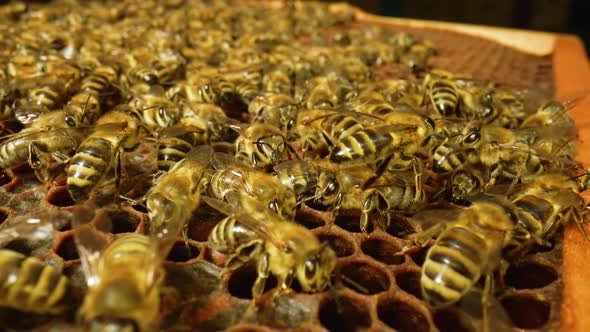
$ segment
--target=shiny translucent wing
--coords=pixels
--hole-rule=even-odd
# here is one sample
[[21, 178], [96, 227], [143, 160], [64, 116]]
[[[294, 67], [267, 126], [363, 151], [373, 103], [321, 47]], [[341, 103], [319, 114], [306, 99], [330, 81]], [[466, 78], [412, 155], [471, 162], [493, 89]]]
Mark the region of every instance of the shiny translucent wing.
[[193, 126], [176, 124], [170, 127], [165, 128], [157, 132], [157, 134], [160, 139], [175, 137], [177, 137], [188, 134], [195, 133], [204, 134], [204, 129]]
[[256, 171], [253, 167], [237, 159], [232, 155], [225, 153], [216, 152], [213, 155], [211, 162], [212, 167], [217, 170], [223, 170], [230, 169], [238, 173], [249, 172]]
[[15, 217], [4, 222], [0, 230], [0, 247], [5, 245], [13, 240], [21, 238], [29, 240], [44, 240], [52, 237], [55, 231], [62, 229], [69, 224], [72, 218], [72, 213], [68, 211], [58, 210], [39, 210], [28, 214]]
[[[232, 217], [255, 232], [263, 238], [269, 241], [279, 248], [286, 251], [287, 249], [287, 244], [279, 240], [272, 229], [272, 225], [273, 221], [269, 220], [261, 220], [254, 215], [266, 215], [272, 219], [281, 220], [281, 218], [265, 206], [260, 203], [254, 198], [243, 192], [232, 192], [228, 195], [229, 203], [208, 197], [203, 197], [203, 201], [204, 201], [213, 208], [224, 214]], [[258, 210], [257, 212], [264, 212], [261, 214], [243, 208], [244, 200], [250, 201], [245, 204], [254, 204]]]
[[95, 225], [91, 222], [94, 217], [94, 211], [91, 207], [85, 206], [78, 206], [76, 210], [73, 210], [72, 227], [74, 231], [74, 238], [77, 250], [81, 260], [82, 268], [86, 278], [87, 285], [92, 288], [99, 283], [100, 279], [99, 263], [103, 250], [107, 247], [108, 241], [107, 234], [97, 229]]
[[289, 169], [298, 169], [298, 176], [306, 178], [314, 177], [318, 175], [319, 170], [313, 162], [304, 160], [288, 160], [290, 161], [285, 161], [278, 164], [273, 167], [273, 170], [277, 173], [289, 173]]

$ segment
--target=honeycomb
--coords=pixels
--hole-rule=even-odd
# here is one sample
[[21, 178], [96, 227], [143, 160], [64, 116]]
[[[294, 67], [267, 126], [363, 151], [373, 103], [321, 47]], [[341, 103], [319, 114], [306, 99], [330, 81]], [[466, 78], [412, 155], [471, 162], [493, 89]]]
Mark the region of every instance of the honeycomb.
[[[251, 289], [257, 273], [252, 266], [247, 266], [220, 279], [224, 256], [207, 246], [207, 235], [221, 216], [204, 206], [195, 212], [189, 223], [187, 242], [180, 237], [166, 258], [165, 267], [167, 272], [158, 324], [163, 331], [214, 331], [223, 330], [235, 332], [288, 330], [293, 331], [474, 331], [480, 328], [481, 318], [476, 310], [472, 313], [456, 307], [433, 311], [422, 301], [419, 282], [421, 265], [428, 247], [406, 254], [399, 254], [403, 247], [409, 244], [403, 218], [393, 221], [387, 230], [374, 229], [369, 237], [361, 233], [358, 224], [358, 211], [347, 211], [339, 215], [334, 225], [326, 226], [327, 216], [325, 212], [306, 207], [299, 209], [297, 219], [323, 241], [327, 241], [337, 254], [338, 262], [331, 289], [317, 294], [298, 293], [297, 284], [289, 292], [278, 292], [272, 276], [264, 295], [253, 303]], [[544, 95], [553, 95], [552, 58], [527, 54], [488, 40], [447, 31], [389, 26], [392, 31], [407, 31], [434, 42], [440, 48], [432, 61], [436, 66], [484, 80], [493, 80], [521, 87], [540, 89]], [[558, 329], [562, 286], [560, 265], [562, 242], [560, 237], [550, 250], [537, 250], [513, 263], [499, 284], [505, 286], [498, 299], [517, 330], [552, 331]], [[41, 184], [26, 163], [13, 166], [0, 173], [0, 224], [9, 225], [14, 216], [26, 214], [36, 208], [69, 210], [76, 209], [62, 178], [49, 185]], [[80, 304], [85, 285], [71, 227], [67, 225], [55, 232], [55, 241], [16, 241], [9, 243], [6, 247], [40, 259], [63, 270], [71, 278], [80, 296], [73, 300]], [[93, 223], [100, 229], [115, 234], [143, 231], [147, 220], [146, 210], [140, 205], [115, 204], [105, 199], [109, 194], [97, 190], [89, 200], [98, 207]], [[38, 317], [7, 309], [0, 309], [0, 325], [4, 331], [75, 331], [75, 304], [72, 310], [62, 317]], [[156, 169], [154, 153], [149, 146], [141, 146], [143, 153], [131, 152], [127, 154], [131, 166]], [[387, 75], [400, 68], [386, 67], [376, 69], [377, 75]], [[125, 178], [124, 192], [146, 190], [128, 186], [132, 181]], [[360, 20], [357, 25], [371, 24]]]

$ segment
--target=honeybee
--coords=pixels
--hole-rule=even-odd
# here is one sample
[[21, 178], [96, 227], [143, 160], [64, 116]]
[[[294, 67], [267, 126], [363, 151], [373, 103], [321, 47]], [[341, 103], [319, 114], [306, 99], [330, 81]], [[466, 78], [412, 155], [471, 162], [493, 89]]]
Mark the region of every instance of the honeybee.
[[279, 94], [292, 95], [294, 82], [291, 81], [292, 74], [289, 69], [284, 66], [279, 66], [265, 73], [262, 79], [262, 91], [275, 93]]
[[405, 103], [411, 106], [417, 107], [423, 104], [424, 96], [424, 86], [413, 81], [400, 79], [387, 79], [376, 82], [376, 88], [379, 93], [382, 94], [389, 103]]
[[230, 93], [223, 93], [224, 90], [228, 91], [230, 86], [233, 87], [232, 95], [234, 95], [242, 101], [246, 106], [259, 94], [262, 81], [262, 66], [253, 65], [240, 68], [227, 70], [222, 73], [220, 83], [225, 82], [226, 86], [225, 90], [221, 85], [219, 88], [221, 94], [226, 96]]
[[279, 163], [288, 153], [290, 147], [284, 135], [280, 130], [273, 126], [265, 124], [253, 124], [241, 131], [235, 142], [236, 156], [237, 159], [245, 161], [258, 168], [262, 168]]
[[315, 203], [325, 207], [332, 206], [338, 202], [342, 193], [338, 176], [338, 169], [336, 165], [327, 162], [304, 160], [294, 160], [290, 161], [286, 161], [274, 166], [274, 174], [284, 186], [294, 192], [298, 203], [311, 200]]
[[584, 226], [584, 217], [586, 209], [586, 204], [584, 200], [578, 193], [578, 180], [564, 173], [550, 172], [537, 176], [532, 182], [525, 184], [514, 194], [509, 197], [518, 209], [518, 222], [510, 242], [504, 250], [505, 257], [512, 259], [526, 253], [535, 244], [549, 246], [551, 240], [560, 226], [572, 222], [576, 223], [584, 235], [588, 239]]
[[[435, 124], [433, 120], [428, 117], [411, 112], [400, 112], [390, 112], [382, 118], [383, 124], [369, 127], [355, 133], [340, 140], [330, 151], [329, 160], [336, 163], [370, 163], [391, 160], [397, 163], [406, 157], [415, 160], [412, 156], [425, 150], [431, 143], [434, 132]], [[400, 158], [391, 158], [395, 153]]]
[[67, 188], [72, 198], [78, 202], [85, 201], [94, 187], [102, 181], [108, 170], [114, 169], [118, 178], [119, 171], [121, 150], [134, 148], [139, 143], [141, 135], [142, 114], [122, 103], [112, 110], [102, 115], [96, 122], [96, 126], [92, 133], [81, 143], [71, 161], [67, 170]]
[[487, 187], [494, 184], [499, 179], [505, 179], [516, 182], [524, 177], [531, 176], [542, 173], [544, 169], [558, 166], [572, 156], [575, 151], [573, 140], [575, 136], [575, 128], [565, 129], [550, 127], [511, 129], [495, 126], [483, 125], [475, 120], [466, 125], [462, 133], [452, 139], [447, 139], [433, 150], [433, 170], [440, 173], [450, 172], [469, 165], [481, 164], [486, 170]]
[[256, 261], [258, 276], [252, 288], [253, 299], [259, 298], [263, 291], [267, 279], [271, 273], [278, 279], [278, 283], [282, 290], [289, 288], [293, 279], [297, 279], [304, 292], [318, 292], [324, 290], [330, 283], [330, 276], [336, 265], [336, 256], [334, 252], [326, 243], [322, 243], [306, 228], [296, 223], [285, 221], [253, 197], [244, 192], [234, 191], [226, 197], [228, 203], [208, 198], [204, 198], [209, 205], [230, 217], [224, 219], [214, 227], [209, 236], [208, 242], [211, 247], [230, 256], [225, 267], [227, 271], [234, 271], [248, 262]]
[[483, 190], [486, 183], [486, 180], [482, 169], [478, 167], [471, 167], [468, 169], [461, 169], [453, 173], [450, 181], [451, 197], [451, 201], [461, 204], [465, 204], [467, 197], [474, 195], [478, 192]]
[[39, 105], [45, 107], [49, 110], [59, 107], [63, 102], [67, 96], [66, 83], [62, 80], [52, 76], [44, 79], [39, 87], [29, 90], [27, 94], [27, 100], [30, 104]]
[[298, 103], [291, 97], [285, 94], [273, 93], [268, 93], [257, 96], [248, 106], [248, 111], [253, 118], [252, 122], [260, 122], [265, 123], [280, 129], [284, 132], [289, 133], [295, 125], [295, 119], [297, 115], [299, 107]]
[[100, 98], [114, 86], [118, 80], [118, 73], [113, 66], [101, 66], [96, 68], [87, 76], [82, 79], [80, 85], [79, 92], [73, 96], [66, 106], [67, 120], [72, 127], [78, 124], [90, 124], [94, 123], [101, 112]]
[[146, 197], [146, 204], [150, 221], [150, 230], [153, 232], [158, 232], [162, 229], [182, 229], [190, 217], [192, 212], [199, 206], [201, 194], [205, 189], [204, 185], [207, 181], [203, 181], [205, 172], [213, 155], [213, 149], [207, 145], [201, 145], [194, 148], [187, 153], [185, 158], [178, 162], [166, 173], [160, 176], [153, 187], [151, 188]]
[[[429, 233], [432, 229], [443, 228], [433, 245], [428, 251], [422, 269], [422, 273], [420, 281], [423, 298], [433, 307], [440, 307], [452, 304], [460, 300], [475, 284], [481, 276], [486, 276], [486, 290], [490, 290], [492, 273], [499, 267], [503, 248], [510, 240], [517, 223], [516, 214], [516, 207], [508, 201], [496, 197], [495, 199], [477, 201], [467, 208], [458, 211], [442, 210], [435, 214], [440, 218], [433, 228], [424, 232]], [[448, 224], [444, 225], [440, 220], [453, 220]]]
[[[21, 311], [39, 314], [50, 314], [54, 315], [61, 314], [69, 308], [73, 293], [70, 281], [57, 267], [47, 265], [35, 257], [28, 257], [20, 253], [7, 249], [0, 249], [0, 284], [3, 290], [0, 296], [0, 306], [12, 308]], [[39, 211], [20, 216], [6, 222], [8, 226], [3, 227], [0, 231], [0, 246], [4, 246], [14, 239], [45, 240], [53, 236], [53, 232], [62, 227], [71, 219], [71, 211]]]
[[224, 200], [229, 193], [233, 191], [243, 191], [256, 198], [263, 204], [283, 218], [288, 220], [292, 220], [295, 214], [296, 200], [295, 193], [289, 189], [285, 188], [279, 180], [271, 175], [252, 168], [236, 159], [231, 155], [220, 153], [216, 153], [213, 158], [211, 163], [215, 171], [211, 176], [208, 186], [208, 194], [212, 197]]
[[165, 274], [162, 264], [174, 242], [178, 233], [175, 224], [152, 230], [147, 236], [139, 233], [126, 233], [112, 241], [92, 224], [75, 221], [74, 226], [76, 247], [79, 253], [88, 288], [79, 312], [79, 317], [85, 327], [91, 331], [150, 331], [159, 312], [160, 300], [160, 287]]
[[427, 202], [427, 196], [422, 186], [416, 186], [415, 177], [405, 172], [392, 172], [390, 171], [380, 175], [379, 178], [368, 187], [364, 189], [362, 195], [364, 198], [362, 202], [360, 222], [360, 228], [363, 233], [366, 233], [370, 215], [373, 212], [378, 212], [381, 216], [379, 224], [382, 229], [388, 229], [390, 222], [390, 213], [393, 211], [404, 213], [413, 213], [424, 207]]
[[402, 56], [402, 61], [406, 67], [413, 71], [423, 70], [425, 69], [429, 59], [432, 55], [436, 54], [436, 49], [432, 43], [428, 41], [426, 41], [419, 43], [415, 44], [410, 47], [407, 53]]
[[306, 82], [307, 89], [308, 93], [307, 93], [305, 106], [309, 109], [330, 109], [339, 105], [342, 101], [344, 97], [352, 88], [351, 84], [343, 77], [335, 73], [330, 73], [324, 76], [318, 76], [313, 78]]
[[567, 129], [576, 127], [574, 120], [568, 112], [568, 109], [572, 107], [572, 103], [564, 103], [554, 100], [543, 103], [535, 113], [531, 114], [525, 118], [520, 127], [523, 128], [532, 127], [553, 126]]
[[302, 150], [307, 151], [310, 147], [314, 150], [319, 150], [326, 149], [333, 146], [345, 138], [364, 129], [363, 124], [356, 118], [344, 112], [319, 109], [308, 110], [300, 111], [297, 115], [293, 131], [294, 138], [302, 141]]
[[54, 162], [62, 164], [66, 162], [71, 154], [78, 147], [88, 129], [84, 128], [60, 128], [43, 130], [34, 128], [36, 129], [24, 130], [19, 133], [15, 134], [5, 141], [0, 144], [0, 168], [6, 168], [26, 160], [34, 170], [36, 175], [39, 180], [45, 183], [48, 181], [49, 176], [48, 172]]
[[126, 72], [124, 78], [128, 80], [131, 85], [137, 84], [160, 85], [164, 85], [169, 84], [175, 80], [180, 74], [184, 61], [180, 55], [175, 55], [175, 59], [171, 61], [163, 61], [160, 59], [154, 59], [148, 62], [148, 64], [134, 63]]
[[137, 111], [142, 113], [143, 124], [150, 130], [155, 130], [169, 127], [175, 124], [180, 120], [181, 114], [177, 106], [168, 99], [165, 95], [165, 91], [163, 87], [159, 85], [148, 86], [143, 85], [132, 88], [140, 93], [130, 101], [129, 105]]
[[423, 84], [426, 90], [430, 104], [437, 114], [444, 117], [449, 116], [456, 112], [459, 101], [459, 95], [457, 87], [454, 80], [452, 80], [452, 76], [445, 73], [436, 72], [427, 74], [424, 80]]

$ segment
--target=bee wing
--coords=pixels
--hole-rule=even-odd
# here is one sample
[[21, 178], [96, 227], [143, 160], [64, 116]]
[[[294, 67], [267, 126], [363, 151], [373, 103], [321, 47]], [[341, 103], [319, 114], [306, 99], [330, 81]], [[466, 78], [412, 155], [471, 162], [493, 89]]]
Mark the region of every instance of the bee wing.
[[77, 250], [81, 260], [82, 268], [86, 278], [87, 286], [92, 287], [99, 283], [99, 260], [104, 249], [107, 245], [108, 239], [105, 233], [97, 229], [95, 225], [91, 223], [94, 217], [94, 211], [91, 207], [81, 206], [76, 210], [74, 210], [74, 214], [72, 218], [72, 227], [74, 231], [74, 238]]
[[459, 308], [470, 316], [477, 318], [472, 320], [477, 331], [492, 331], [505, 332], [514, 331], [514, 325], [508, 314], [498, 299], [492, 294], [488, 294], [485, 305], [483, 302], [483, 290], [477, 286], [469, 290], [457, 304]]
[[318, 170], [316, 166], [311, 161], [301, 160], [288, 160], [274, 166], [273, 169], [276, 173], [289, 173], [289, 169], [297, 169], [300, 177], [306, 178], [313, 177], [317, 176]]
[[29, 240], [42, 240], [52, 237], [55, 231], [61, 229], [71, 221], [72, 217], [72, 212], [61, 210], [38, 210], [38, 211], [15, 217], [6, 221], [0, 229], [0, 246], [4, 246], [11, 241], [19, 238], [23, 238]]
[[31, 104], [27, 104], [16, 108], [14, 111], [14, 115], [19, 122], [25, 125], [30, 124], [36, 121], [41, 115], [50, 112], [47, 108], [39, 105]]
[[377, 178], [368, 186], [365, 188], [375, 188], [397, 186], [405, 186], [409, 183], [413, 183], [415, 176], [413, 172], [405, 172], [386, 172], [382, 174]]
[[[287, 244], [279, 240], [274, 232], [272, 225], [273, 221], [269, 220], [266, 222], [255, 217], [255, 215], [260, 215], [259, 211], [275, 220], [281, 220], [281, 218], [254, 198], [243, 192], [234, 191], [227, 194], [226, 197], [228, 204], [220, 200], [207, 197], [202, 197], [204, 201], [213, 208], [224, 214], [232, 217], [265, 239], [269, 241], [282, 250], [287, 250]], [[245, 199], [253, 209], [243, 209]]]
[[192, 133], [204, 133], [204, 129], [193, 126], [176, 124], [170, 127], [165, 128], [157, 132], [160, 139], [166, 138], [177, 137], [187, 134]]
[[249, 165], [244, 163], [237, 159], [233, 156], [229, 154], [225, 153], [215, 152], [211, 160], [211, 164], [215, 170], [220, 170], [231, 169], [236, 172], [241, 173], [246, 172], [255, 171], [255, 169]]
[[462, 209], [426, 209], [418, 212], [408, 219], [408, 221], [412, 227], [416, 230], [417, 233], [428, 231], [434, 227], [438, 227], [442, 223], [447, 224], [452, 223], [458, 219]]

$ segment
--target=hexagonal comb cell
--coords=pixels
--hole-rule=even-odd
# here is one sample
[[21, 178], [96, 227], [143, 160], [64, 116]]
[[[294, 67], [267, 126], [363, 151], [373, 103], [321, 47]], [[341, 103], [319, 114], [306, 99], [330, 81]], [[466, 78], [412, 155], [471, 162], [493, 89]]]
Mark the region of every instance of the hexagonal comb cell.
[[462, 313], [456, 309], [450, 308], [446, 308], [435, 311], [433, 319], [435, 324], [438, 329], [442, 332], [475, 332], [476, 330], [469, 320], [466, 315]]
[[3, 207], [0, 207], [0, 225], [10, 216], [11, 216], [15, 213], [11, 209]]
[[3, 186], [9, 183], [13, 180], [6, 172], [2, 171], [1, 173], [0, 171], [0, 186]]
[[519, 289], [529, 289], [542, 288], [557, 280], [558, 276], [554, 268], [550, 267], [550, 266], [535, 262], [522, 262], [510, 266], [504, 278], [506, 285]]
[[174, 244], [169, 253], [166, 260], [174, 262], [185, 262], [189, 261], [198, 257], [201, 251], [200, 247], [192, 243], [186, 243], [183, 241], [179, 241]]
[[346, 262], [342, 262], [336, 273], [338, 279], [347, 287], [361, 294], [376, 294], [388, 290], [391, 284], [388, 273], [377, 264], [373, 264], [364, 260], [351, 260]]
[[537, 296], [522, 294], [515, 294], [504, 297], [501, 302], [515, 326], [524, 329], [538, 329], [543, 327], [548, 322], [550, 315], [551, 305], [545, 300]]
[[71, 197], [66, 187], [64, 186], [58, 186], [60, 187], [55, 187], [50, 190], [47, 195], [46, 200], [51, 205], [59, 207], [67, 207], [75, 205], [76, 203]]
[[351, 332], [360, 330], [371, 326], [371, 316], [366, 302], [358, 299], [343, 295], [336, 295], [333, 297], [329, 297], [325, 299], [320, 303], [319, 314], [319, 319], [321, 324], [330, 331], [342, 331]]
[[428, 331], [430, 324], [423, 312], [408, 302], [388, 296], [383, 296], [379, 298], [377, 306], [377, 311], [379, 319], [385, 323], [390, 327], [403, 332], [424, 331]]
[[79, 258], [73, 234], [71, 233], [66, 236], [62, 238], [60, 242], [57, 245], [55, 251], [64, 261], [68, 261], [75, 260]]
[[362, 242], [361, 246], [361, 250], [367, 255], [380, 262], [390, 265], [395, 265], [402, 264], [405, 260], [404, 256], [399, 254], [401, 249], [398, 245], [393, 242], [393, 239], [379, 238], [373, 238], [369, 238]]
[[395, 274], [396, 283], [401, 289], [410, 294], [411, 294], [420, 299], [422, 299], [422, 295], [420, 282], [421, 274], [419, 270], [408, 270], [406, 271], [400, 271]]
[[142, 216], [132, 210], [106, 209], [96, 216], [96, 227], [104, 232], [109, 232], [115, 234], [135, 232], [142, 220]]
[[[254, 264], [247, 264], [247, 265], [237, 270], [232, 272], [229, 278], [227, 286], [229, 293], [233, 296], [244, 299], [252, 299], [252, 288], [258, 275]], [[265, 286], [264, 292], [265, 292], [273, 288], [278, 284], [275, 277], [271, 275], [267, 280]]]
[[352, 240], [345, 232], [333, 232], [329, 231], [324, 228], [319, 229], [315, 229], [314, 233], [320, 241], [324, 242], [328, 242], [329, 245], [334, 251], [338, 257], [345, 257], [349, 256], [353, 254], [355, 250]]

